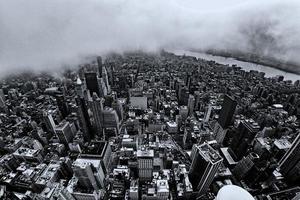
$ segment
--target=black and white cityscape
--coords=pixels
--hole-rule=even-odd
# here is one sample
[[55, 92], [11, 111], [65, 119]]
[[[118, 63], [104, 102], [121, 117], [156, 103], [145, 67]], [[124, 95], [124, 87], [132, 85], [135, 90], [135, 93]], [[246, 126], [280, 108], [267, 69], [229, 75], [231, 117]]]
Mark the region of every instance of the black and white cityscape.
[[212, 199], [234, 199], [226, 196], [233, 194], [239, 199], [275, 200], [280, 199], [299, 199], [300, 161], [299, 153], [300, 145], [299, 123], [300, 107], [300, 81], [285, 80], [283, 76], [266, 78], [264, 72], [254, 71], [246, 71], [235, 65], [230, 66], [186, 55], [177, 55], [162, 50], [159, 54], [136, 52], [108, 55], [105, 59], [98, 57], [74, 70], [66, 70], [62, 77], [56, 78], [47, 74], [25, 74], [9, 77], [1, 82], [1, 116], [1, 160], [0, 194], [2, 199], [58, 199], [73, 200], [126, 199], [130, 200], [147, 199]]
[[167, 1], [139, 2], [132, 0], [125, 2], [120, 0], [46, 1], [42, 4], [37, 0], [19, 1], [0, 2], [0, 199], [7, 200], [300, 200], [300, 42], [297, 38], [300, 34], [299, 14], [300, 4], [294, 0], [255, 2], [236, 0], [207, 2], [188, 0], [186, 4], [176, 0], [172, 3]]

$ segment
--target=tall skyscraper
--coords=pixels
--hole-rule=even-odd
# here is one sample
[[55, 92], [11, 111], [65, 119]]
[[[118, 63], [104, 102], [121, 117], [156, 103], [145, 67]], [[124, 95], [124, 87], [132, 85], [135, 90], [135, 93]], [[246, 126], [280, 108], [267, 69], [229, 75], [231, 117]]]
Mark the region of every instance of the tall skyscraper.
[[7, 107], [5, 101], [6, 99], [4, 94], [3, 89], [0, 89], [0, 108], [2, 109], [6, 109]]
[[51, 113], [51, 111], [44, 111], [43, 114], [44, 122], [48, 132], [53, 133], [51, 134], [55, 134], [55, 126], [56, 126], [52, 116]]
[[225, 95], [221, 111], [219, 116], [219, 120], [218, 121], [220, 125], [224, 128], [226, 128], [231, 124], [233, 115], [234, 115], [235, 110], [237, 103], [233, 98], [228, 95]]
[[114, 109], [107, 107], [103, 110], [103, 127], [106, 128], [113, 128], [115, 129], [118, 134], [119, 132], [119, 128], [120, 124], [119, 119], [117, 113]]
[[100, 93], [100, 87], [98, 79], [97, 74], [96, 72], [86, 72], [85, 75], [85, 79], [87, 88], [89, 91], [91, 95], [91, 97], [94, 92], [99, 96], [103, 96]]
[[65, 98], [64, 95], [60, 94], [59, 95], [55, 95], [56, 100], [57, 104], [58, 107], [60, 112], [61, 112], [63, 118], [67, 117], [69, 113], [69, 111], [68, 106]]
[[291, 147], [286, 153], [280, 161], [279, 163], [279, 167], [280, 171], [288, 180], [293, 181], [299, 181], [300, 179], [300, 134], [299, 132], [293, 143]]
[[254, 165], [255, 163], [259, 158], [259, 156], [253, 152], [252, 152], [249, 154], [241, 160], [238, 163], [232, 171], [236, 178], [239, 180], [243, 179]]
[[98, 56], [97, 59], [98, 68], [99, 76], [102, 77], [102, 69], [103, 67], [102, 60], [101, 56]]
[[96, 131], [96, 135], [102, 137], [103, 133], [103, 99], [101, 99], [96, 95], [98, 94], [94, 93], [93, 94], [92, 100], [91, 98], [88, 103], [91, 110], [93, 114], [93, 117], [94, 127]]
[[81, 129], [83, 133], [84, 140], [86, 141], [90, 141], [93, 135], [92, 127], [89, 116], [87, 107], [85, 103], [85, 100], [82, 98], [77, 97], [76, 99], [77, 107], [78, 105], [77, 112]]
[[59, 139], [61, 143], [66, 144], [64, 145], [68, 146], [68, 143], [72, 142], [73, 136], [73, 135], [69, 122], [65, 121], [62, 121], [59, 125], [55, 127], [55, 132]]
[[78, 77], [76, 81], [75, 88], [77, 95], [82, 98], [84, 97], [84, 92], [85, 88], [84, 90], [84, 85], [80, 78]]
[[101, 84], [105, 83], [104, 84], [102, 87], [106, 86], [105, 87], [107, 92], [109, 95], [111, 91], [110, 90], [110, 85], [108, 79], [108, 74], [105, 66], [104, 68], [103, 66], [102, 71], [102, 75], [103, 83]]
[[[99, 190], [101, 188], [100, 177], [99, 169], [101, 168], [100, 160], [84, 159], [79, 158], [73, 163], [73, 167], [74, 174], [78, 179], [79, 183], [82, 188], [89, 189]], [[103, 176], [104, 176], [103, 172], [102, 175]]]
[[188, 104], [189, 116], [192, 116], [194, 112], [195, 101], [195, 97], [193, 95], [189, 95]]
[[199, 191], [199, 194], [202, 194], [206, 192], [211, 184], [218, 170], [218, 169], [222, 163], [223, 159], [218, 153], [215, 149], [212, 148], [209, 144], [205, 143], [204, 143], [200, 145], [194, 145], [192, 151], [191, 157], [192, 159], [192, 163], [190, 168], [189, 177], [191, 182], [193, 186], [194, 191]]
[[256, 135], [260, 129], [260, 127], [257, 122], [256, 122], [252, 119], [247, 119], [242, 121], [241, 121], [234, 136], [230, 145], [230, 147], [233, 151], [237, 157], [238, 159], [242, 159], [245, 154], [246, 154], [249, 147], [254, 139]]

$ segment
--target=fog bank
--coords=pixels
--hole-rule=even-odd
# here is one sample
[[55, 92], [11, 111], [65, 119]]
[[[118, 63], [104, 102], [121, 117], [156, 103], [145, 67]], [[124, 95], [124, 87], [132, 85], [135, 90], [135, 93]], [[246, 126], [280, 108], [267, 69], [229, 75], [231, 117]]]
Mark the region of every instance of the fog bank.
[[46, 1], [36, 0], [0, 0], [0, 72], [1, 76], [11, 73], [30, 69], [37, 70], [56, 70], [65, 65], [78, 65], [86, 56], [104, 54], [112, 51], [121, 52], [129, 50], [136, 50], [155, 51], [162, 48], [187, 49], [200, 49], [235, 50], [257, 54], [300, 63], [300, 1], [294, 0], [279, 1], [275, 0], [266, 0], [262, 1], [256, 0], [214, 0], [210, 1], [198, 0], [144, 0], [50, 0]]

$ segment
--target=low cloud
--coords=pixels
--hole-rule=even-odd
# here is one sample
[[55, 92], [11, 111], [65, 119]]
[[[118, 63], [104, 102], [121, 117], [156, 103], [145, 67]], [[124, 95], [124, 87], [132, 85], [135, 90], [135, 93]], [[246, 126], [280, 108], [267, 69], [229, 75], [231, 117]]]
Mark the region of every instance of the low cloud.
[[147, 51], [155, 51], [162, 48], [175, 49], [203, 49], [232, 50], [254, 53], [265, 56], [272, 56], [283, 60], [296, 62], [300, 63], [300, 2], [295, 0], [280, 1], [276, 0], [267, 0], [263, 1], [255, 0], [214, 0], [210, 1], [194, 0], [183, 1], [179, 0], [148, 0], [144, 1], [138, 0], [53, 0], [46, 1], [36, 0], [11, 0], [7, 1], [1, 0], [0, 5], [0, 75], [27, 70], [57, 70], [66, 65], [74, 66], [81, 62], [86, 56], [103, 54], [113, 51], [120, 52], [141, 49]]

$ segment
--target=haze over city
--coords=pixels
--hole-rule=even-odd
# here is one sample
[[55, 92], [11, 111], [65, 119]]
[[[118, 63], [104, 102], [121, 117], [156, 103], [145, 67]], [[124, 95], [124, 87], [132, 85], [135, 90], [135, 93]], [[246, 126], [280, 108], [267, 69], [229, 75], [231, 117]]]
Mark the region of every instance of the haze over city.
[[300, 0], [86, 0], [0, 0], [0, 200], [300, 200]]
[[170, 49], [198, 49], [235, 50], [299, 63], [300, 43], [300, 2], [295, 0], [280, 1], [276, 0], [259, 1], [255, 0], [236, 0], [224, 1], [220, 0], [206, 1], [189, 0], [183, 2], [179, 0], [172, 1], [106, 0], [102, 1], [90, 0], [83, 1], [77, 0], [56, 0], [50, 1], [28, 0], [0, 1], [0, 72], [2, 76], [11, 73], [30, 69], [39, 70], [56, 70], [66, 65], [74, 66], [80, 63], [89, 55], [102, 55], [112, 51], [119, 52], [136, 50], [155, 51], [165, 48]]

